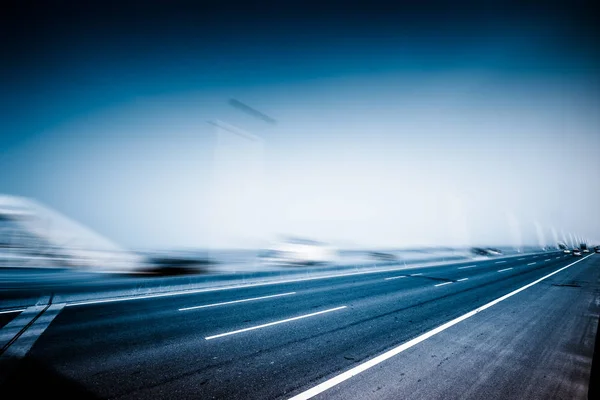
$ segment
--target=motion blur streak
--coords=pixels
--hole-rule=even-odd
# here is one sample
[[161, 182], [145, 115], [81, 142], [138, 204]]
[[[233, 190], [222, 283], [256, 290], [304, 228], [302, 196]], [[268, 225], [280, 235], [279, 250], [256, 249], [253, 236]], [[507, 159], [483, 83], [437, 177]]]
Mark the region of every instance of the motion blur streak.
[[[108, 13], [110, 1], [93, 6], [69, 2], [69, 14], [44, 2], [31, 10], [19, 5], [2, 26], [14, 40], [4, 42], [3, 105], [0, 169], [15, 172], [0, 176], [0, 187], [4, 193], [25, 195], [54, 208], [129, 249], [184, 248], [220, 249], [265, 247], [280, 234], [304, 237], [345, 247], [543, 245], [554, 227], [568, 234], [596, 240], [600, 215], [587, 213], [600, 199], [599, 185], [585, 185], [600, 168], [596, 151], [600, 146], [598, 51], [594, 41], [597, 25], [583, 7], [549, 4], [542, 10], [510, 5], [497, 6], [436, 2], [431, 6], [400, 6], [383, 14], [344, 3], [288, 5], [269, 4], [265, 10], [234, 2], [231, 9], [206, 5], [184, 14], [166, 5], [141, 7], [118, 3], [119, 14]], [[245, 136], [206, 123], [215, 120]]]

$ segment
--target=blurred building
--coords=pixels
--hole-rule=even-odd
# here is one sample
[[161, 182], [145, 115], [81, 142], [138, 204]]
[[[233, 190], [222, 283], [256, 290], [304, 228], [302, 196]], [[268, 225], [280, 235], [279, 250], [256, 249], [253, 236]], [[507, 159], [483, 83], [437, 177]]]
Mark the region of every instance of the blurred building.
[[0, 267], [66, 267], [112, 269], [134, 269], [138, 267], [141, 261], [139, 256], [121, 247], [88, 228], [49, 208], [34, 200], [16, 196], [0, 195]]

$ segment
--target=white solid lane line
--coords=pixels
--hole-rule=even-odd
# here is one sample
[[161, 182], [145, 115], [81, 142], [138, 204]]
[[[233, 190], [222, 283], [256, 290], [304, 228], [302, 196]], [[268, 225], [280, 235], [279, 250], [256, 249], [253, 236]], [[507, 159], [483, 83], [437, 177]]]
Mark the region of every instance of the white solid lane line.
[[143, 275], [147, 275], [154, 274], [151, 272], [140, 271], [122, 270], [94, 270], [93, 273], [108, 274], [128, 274]]
[[391, 280], [404, 278], [408, 277], [405, 275], [400, 275], [402, 276], [397, 276], [385, 278], [385, 280]]
[[512, 268], [507, 268], [496, 271], [498, 272], [502, 272], [514, 269], [511, 267]]
[[225, 302], [211, 304], [205, 305], [180, 308], [179, 311], [185, 311], [189, 310], [206, 308], [219, 306], [233, 304], [253, 301], [271, 298], [286, 296], [296, 294], [296, 292], [289, 292], [287, 293], [279, 294], [263, 296], [259, 297], [244, 299]]
[[530, 263], [526, 264], [529, 266], [529, 265], [533, 265], [537, 263], [535, 262]]
[[468, 280], [470, 278], [461, 278], [463, 279], [458, 279], [457, 282], [460, 282]]
[[470, 265], [468, 266], [458, 267], [458, 269], [464, 269], [473, 268], [477, 266], [478, 265]]
[[504, 263], [507, 261], [497, 261], [496, 264]]
[[25, 310], [26, 309], [15, 309], [11, 310], [6, 310], [0, 311], [0, 314], [11, 313], [21, 312]]
[[442, 283], [434, 285], [435, 286], [437, 287], [447, 285], [452, 283], [454, 282], [446, 282]]
[[372, 359], [317, 385], [289, 399], [290, 400], [308, 400], [321, 393], [387, 360], [455, 325], [475, 315], [480, 312], [493, 306], [523, 291], [552, 276], [593, 255], [590, 255], [557, 270], [537, 280], [496, 299], [461, 316], [437, 327]]
[[347, 308], [347, 305], [338, 307], [313, 313], [303, 315], [295, 317], [269, 323], [251, 327], [228, 332], [211, 336], [205, 337], [205, 340], [209, 340], [222, 337], [236, 334], [258, 329], [289, 322], [310, 317], [327, 313]]

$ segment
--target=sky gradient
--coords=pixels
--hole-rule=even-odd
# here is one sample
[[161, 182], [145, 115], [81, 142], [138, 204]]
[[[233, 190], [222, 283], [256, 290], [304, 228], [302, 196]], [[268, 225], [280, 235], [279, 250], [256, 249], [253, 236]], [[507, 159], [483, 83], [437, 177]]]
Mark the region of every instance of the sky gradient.
[[[74, 2], [13, 3], [3, 26], [3, 63], [1, 73], [0, 193], [34, 197], [127, 247], [229, 247], [261, 245], [279, 234], [294, 234], [347, 246], [396, 247], [437, 244], [460, 245], [551, 242], [565, 231], [600, 240], [600, 190], [595, 183], [600, 167], [600, 86], [597, 23], [585, 1], [529, 9], [506, 3], [494, 9], [453, 2], [389, 8], [291, 2], [283, 6], [265, 2], [216, 5], [109, 2], [91, 8]], [[232, 97], [277, 120], [271, 125], [229, 105]], [[254, 141], [212, 125], [219, 120], [258, 137]]]

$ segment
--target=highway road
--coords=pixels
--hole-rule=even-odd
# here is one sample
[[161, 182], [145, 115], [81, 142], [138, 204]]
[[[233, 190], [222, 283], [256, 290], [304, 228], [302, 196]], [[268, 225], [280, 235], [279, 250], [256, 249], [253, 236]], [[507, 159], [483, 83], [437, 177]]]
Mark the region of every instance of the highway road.
[[397, 271], [358, 273], [310, 280], [292, 279], [284, 283], [247, 285], [236, 288], [122, 301], [54, 304], [29, 329], [35, 333], [18, 339], [2, 353], [3, 395], [12, 390], [22, 398], [35, 391], [62, 396], [73, 393], [79, 398], [122, 399], [399, 399], [465, 398], [510, 399], [587, 398], [600, 306], [600, 255], [592, 254], [576, 257], [556, 252], [525, 256], [465, 262]]

